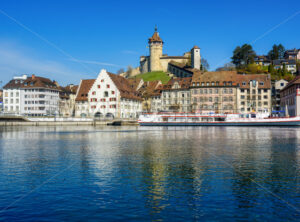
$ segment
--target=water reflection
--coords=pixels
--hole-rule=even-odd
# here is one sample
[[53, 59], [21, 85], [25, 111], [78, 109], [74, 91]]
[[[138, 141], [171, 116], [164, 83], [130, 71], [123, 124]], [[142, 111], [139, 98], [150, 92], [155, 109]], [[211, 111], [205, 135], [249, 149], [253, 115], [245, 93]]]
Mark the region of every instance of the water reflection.
[[[46, 216], [52, 220], [64, 220], [67, 214], [71, 219], [82, 220], [88, 218], [92, 220], [117, 220], [121, 219], [134, 220], [146, 219], [153, 220], [204, 220], [291, 220], [300, 219], [296, 208], [300, 208], [299, 164], [300, 154], [299, 149], [300, 128], [262, 128], [210, 127], [189, 128], [177, 127], [162, 128], [114, 127], [88, 127], [27, 127], [1, 128], [0, 139], [0, 207], [3, 208], [22, 194], [29, 192], [37, 187], [49, 178], [72, 165], [72, 167], [56, 177], [30, 197], [19, 202], [14, 207], [0, 214], [0, 220], [12, 219], [13, 215], [18, 215], [16, 219], [34, 218], [38, 220]], [[35, 211], [36, 207], [40, 209], [40, 213]], [[41, 206], [40, 201], [46, 203]]]

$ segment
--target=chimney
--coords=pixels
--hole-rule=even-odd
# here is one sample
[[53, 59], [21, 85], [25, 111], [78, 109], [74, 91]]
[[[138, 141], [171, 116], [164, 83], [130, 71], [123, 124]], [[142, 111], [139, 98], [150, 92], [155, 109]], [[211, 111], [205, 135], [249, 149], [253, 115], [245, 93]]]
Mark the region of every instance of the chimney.
[[32, 80], [35, 80], [35, 76], [36, 77], [33, 73], [32, 75]]

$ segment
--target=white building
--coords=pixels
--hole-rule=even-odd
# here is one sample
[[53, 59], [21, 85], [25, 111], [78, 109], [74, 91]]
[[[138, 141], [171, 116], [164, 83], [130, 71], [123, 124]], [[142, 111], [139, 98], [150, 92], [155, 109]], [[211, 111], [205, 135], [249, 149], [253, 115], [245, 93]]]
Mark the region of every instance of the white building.
[[89, 108], [90, 104], [88, 98], [88, 94], [91, 88], [95, 81], [95, 79], [88, 79], [84, 80], [81, 80], [76, 94], [75, 103], [75, 116], [78, 117], [86, 117], [90, 116], [90, 112]]
[[57, 115], [59, 110], [59, 90], [56, 82], [52, 81], [48, 78], [38, 77], [34, 75], [30, 77], [24, 75], [20, 77], [15, 77], [8, 83], [3, 87], [3, 99], [4, 111], [5, 113], [18, 114], [30, 116], [49, 116]]
[[142, 99], [138, 95], [136, 89], [132, 88], [129, 81], [125, 78], [121, 76], [110, 73], [103, 69], [99, 74], [88, 93], [89, 112], [91, 116], [99, 117], [128, 118], [137, 118], [142, 110]]

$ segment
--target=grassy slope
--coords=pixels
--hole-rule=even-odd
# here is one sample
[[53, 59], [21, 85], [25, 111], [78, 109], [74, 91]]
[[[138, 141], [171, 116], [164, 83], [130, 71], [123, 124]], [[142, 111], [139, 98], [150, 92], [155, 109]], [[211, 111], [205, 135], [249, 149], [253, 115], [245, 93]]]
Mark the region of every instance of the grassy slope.
[[165, 73], [161, 71], [154, 71], [156, 72], [152, 72], [144, 73], [140, 74], [132, 78], [141, 78], [145, 81], [150, 81], [161, 80], [163, 84], [167, 83], [170, 79], [170, 77]]

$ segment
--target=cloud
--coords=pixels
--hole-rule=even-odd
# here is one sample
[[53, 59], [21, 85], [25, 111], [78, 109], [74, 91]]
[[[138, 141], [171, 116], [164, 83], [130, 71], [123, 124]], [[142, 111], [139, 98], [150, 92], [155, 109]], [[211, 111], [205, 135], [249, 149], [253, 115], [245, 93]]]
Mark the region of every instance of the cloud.
[[131, 54], [138, 55], [139, 53], [135, 51], [127, 50], [123, 50], [122, 53], [125, 54]]
[[68, 60], [71, 61], [80, 63], [89, 64], [101, 65], [106, 66], [117, 67], [121, 67], [120, 65], [109, 63], [96, 61], [86, 60], [72, 59], [74, 58]]
[[9, 81], [13, 76], [24, 74], [34, 74], [53, 79], [57, 80], [61, 84], [67, 84], [69, 80], [76, 81], [72, 83], [78, 84], [81, 78], [90, 78], [96, 76], [97, 73], [91, 74], [86, 74], [85, 75], [86, 71], [81, 71], [82, 67], [77, 69], [73, 67], [71, 68], [59, 62], [52, 60], [37, 58], [33, 56], [31, 50], [24, 49], [23, 47], [9, 42], [0, 42], [0, 79], [5, 83]]

